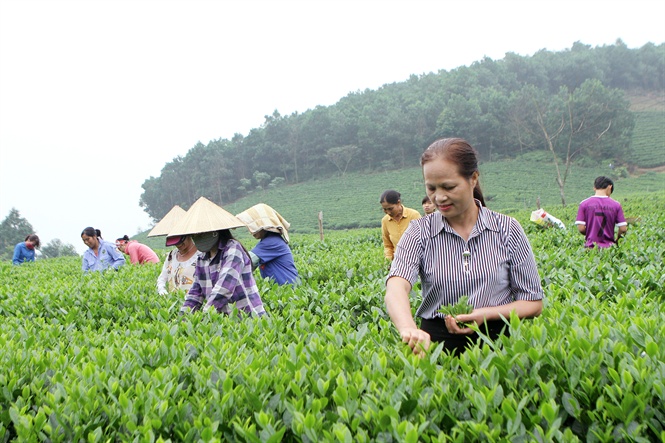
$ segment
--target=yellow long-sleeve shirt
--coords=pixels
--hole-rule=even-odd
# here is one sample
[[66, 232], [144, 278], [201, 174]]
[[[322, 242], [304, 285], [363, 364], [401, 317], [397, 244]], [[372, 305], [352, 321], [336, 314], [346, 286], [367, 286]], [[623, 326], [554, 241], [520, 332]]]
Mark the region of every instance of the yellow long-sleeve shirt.
[[384, 247], [384, 254], [387, 259], [392, 260], [394, 256], [394, 252], [397, 244], [411, 221], [421, 218], [420, 212], [403, 206], [403, 217], [399, 222], [388, 215], [385, 215], [382, 219], [381, 223], [382, 229], [382, 236]]

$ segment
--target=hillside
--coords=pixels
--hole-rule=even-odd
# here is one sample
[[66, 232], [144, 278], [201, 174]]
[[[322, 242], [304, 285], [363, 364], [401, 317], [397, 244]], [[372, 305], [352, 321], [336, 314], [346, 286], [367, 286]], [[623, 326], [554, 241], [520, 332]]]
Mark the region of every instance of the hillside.
[[630, 110], [634, 112], [654, 112], [665, 113], [665, 91], [653, 91], [649, 92], [637, 91], [631, 91], [626, 93], [626, 96], [630, 103]]
[[[404, 205], [421, 211], [420, 202], [424, 194], [420, 167], [371, 173], [350, 173], [257, 191], [232, 203], [224, 204], [224, 208], [235, 214], [257, 203], [263, 202], [275, 207], [292, 225], [292, 233], [318, 233], [318, 213], [323, 210], [324, 230], [378, 227], [383, 214], [377, 199], [385, 189], [395, 189], [401, 192]], [[556, 215], [562, 212], [561, 201], [555, 179], [555, 170], [546, 153], [532, 152], [516, 158], [481, 164], [481, 185], [490, 208], [507, 213], [523, 210], [534, 210], [539, 197], [541, 205]], [[636, 123], [632, 139], [633, 152], [629, 166], [630, 176], [625, 178], [616, 177], [616, 191], [614, 197], [618, 199], [637, 198], [642, 194], [665, 190], [665, 94], [631, 92], [627, 94], [632, 111], [636, 113]], [[600, 175], [612, 176], [617, 173], [607, 165], [581, 161], [572, 168], [566, 187], [567, 204], [574, 207], [591, 193], [593, 180]], [[135, 237], [154, 247], [163, 248], [163, 239], [147, 239], [144, 233]], [[574, 212], [565, 223], [573, 222]], [[238, 230], [237, 235], [244, 235]]]
[[[479, 151], [481, 160], [511, 159], [528, 152], [541, 152], [548, 149], [548, 138], [558, 133], [554, 149], [563, 157], [568, 144], [595, 164], [615, 164], [622, 174], [663, 165], [662, 146], [664, 76], [665, 44], [629, 49], [621, 42], [605, 47], [593, 47], [577, 42], [570, 51], [543, 52], [530, 56], [507, 55], [501, 60], [484, 59], [452, 70], [411, 76], [407, 81], [386, 84], [377, 89], [352, 92], [334, 104], [285, 115], [276, 110], [259, 126], [232, 138], [211, 140], [206, 145], [199, 141], [187, 153], [164, 165], [160, 175], [144, 181], [140, 204], [154, 221], [160, 219], [176, 204], [186, 209], [201, 195], [221, 205], [252, 197], [258, 192], [347, 173], [374, 174], [389, 170], [417, 167], [420, 154], [434, 139], [461, 135]], [[645, 137], [635, 136], [634, 129]]]
[[[258, 202], [265, 202], [277, 208], [291, 223], [293, 232], [316, 232], [318, 228], [317, 214], [323, 210], [324, 228], [339, 229], [378, 226], [383, 215], [378, 199], [382, 191], [393, 188], [399, 191], [406, 206], [421, 210], [420, 200], [425, 196], [420, 167], [397, 171], [389, 171], [377, 174], [350, 174], [343, 178], [339, 177], [280, 188], [257, 193], [226, 206], [230, 212], [237, 213]], [[552, 165], [544, 165], [536, 161], [524, 159], [481, 164], [481, 184], [484, 193], [490, 200], [487, 205], [499, 211], [508, 212], [536, 208], [536, 199], [540, 197], [541, 206], [548, 208], [561, 206]], [[600, 175], [609, 175], [612, 171], [607, 167], [574, 167], [567, 183], [567, 198], [569, 205], [575, 205], [591, 193], [593, 180]], [[617, 180], [615, 198], [620, 200], [630, 195], [665, 190], [665, 173], [648, 173], [637, 176]]]
[[[229, 212], [236, 214], [257, 203], [263, 202], [273, 206], [292, 224], [291, 231], [295, 233], [318, 233], [318, 214], [322, 210], [325, 230], [378, 227], [383, 214], [378, 201], [380, 194], [387, 189], [396, 189], [401, 193], [404, 205], [422, 211], [420, 200], [425, 196], [420, 167], [373, 174], [350, 174], [257, 192], [247, 197], [224, 206]], [[555, 173], [552, 164], [543, 164], [529, 155], [519, 159], [481, 164], [481, 185], [489, 207], [500, 212], [511, 213], [536, 209], [536, 199], [540, 197], [541, 206], [561, 219], [568, 225], [574, 221], [577, 204], [592, 193], [593, 180], [600, 175], [611, 175], [612, 171], [607, 165], [590, 167], [574, 166], [566, 186], [567, 207], [562, 209], [557, 186], [554, 181]], [[643, 195], [665, 190], [665, 173], [649, 172], [616, 180], [614, 197], [620, 201], [638, 199]], [[135, 238], [147, 241], [151, 246], [163, 248], [163, 238], [147, 239], [144, 234]], [[244, 236], [243, 230], [237, 230], [235, 235]]]
[[631, 104], [630, 108], [635, 114], [635, 125], [632, 143], [632, 151], [628, 159], [635, 170], [640, 171], [647, 169], [657, 169], [662, 173], [665, 165], [665, 91], [659, 93], [655, 92], [649, 93], [632, 93], [626, 94]]
[[[424, 194], [420, 167], [371, 174], [354, 173], [261, 191], [224, 206], [231, 212], [237, 213], [256, 203], [263, 202], [275, 206], [292, 224], [293, 232], [318, 232], [318, 212], [323, 211], [325, 229], [343, 229], [378, 226], [383, 215], [377, 199], [385, 189], [395, 189], [399, 191], [406, 206], [421, 210], [420, 202]], [[538, 197], [543, 208], [561, 208], [561, 201], [555, 179], [555, 170], [546, 153], [532, 152], [516, 158], [481, 164], [481, 185], [489, 207], [506, 213], [535, 209]], [[620, 200], [665, 189], [665, 173], [658, 171], [643, 172], [639, 169], [665, 165], [665, 94], [645, 93], [629, 93], [631, 108], [637, 115], [633, 139], [635, 166], [631, 175], [625, 178], [616, 177], [614, 197]], [[600, 175], [613, 176], [616, 172], [607, 165], [581, 163], [573, 166], [566, 184], [567, 205], [574, 206], [591, 193], [593, 180]]]

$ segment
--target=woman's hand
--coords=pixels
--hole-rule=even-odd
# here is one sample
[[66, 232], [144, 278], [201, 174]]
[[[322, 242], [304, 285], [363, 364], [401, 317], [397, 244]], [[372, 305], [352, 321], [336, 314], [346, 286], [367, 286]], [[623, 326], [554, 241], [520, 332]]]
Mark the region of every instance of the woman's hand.
[[421, 357], [425, 355], [430, 346], [431, 340], [430, 335], [426, 332], [420, 329], [416, 328], [405, 328], [400, 331], [400, 333], [403, 342], [408, 344], [415, 354]]
[[476, 331], [470, 327], [459, 327], [461, 323], [471, 326], [479, 327], [485, 322], [485, 316], [475, 311], [468, 314], [460, 314], [454, 317], [446, 314], [445, 321], [446, 327], [449, 333], [459, 335], [468, 335], [472, 334]]
[[482, 325], [487, 321], [495, 321], [504, 318], [509, 319], [513, 313], [521, 319], [537, 317], [541, 313], [543, 304], [542, 300], [526, 301], [528, 300], [519, 300], [505, 305], [494, 307], [487, 307], [475, 309], [469, 314], [460, 314], [454, 317], [447, 315], [445, 318], [446, 328], [452, 334], [457, 334], [468, 335], [473, 333], [474, 329], [467, 327], [461, 327], [456, 322], [465, 323], [472, 327], [475, 322], [476, 329]]

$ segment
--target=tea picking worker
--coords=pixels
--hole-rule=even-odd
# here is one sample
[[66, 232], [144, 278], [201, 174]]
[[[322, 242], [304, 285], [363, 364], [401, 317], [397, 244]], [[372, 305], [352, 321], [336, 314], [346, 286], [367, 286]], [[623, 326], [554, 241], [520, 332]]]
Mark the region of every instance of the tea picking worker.
[[[437, 140], [421, 155], [421, 162], [426, 191], [438, 210], [434, 214], [412, 222], [399, 243], [386, 283], [385, 301], [389, 315], [404, 341], [418, 354], [424, 353], [432, 342], [443, 342], [445, 349], [457, 354], [479, 340], [479, 336], [470, 325], [495, 340], [500, 334], [510, 334], [502, 318], [508, 319], [513, 312], [520, 318], [531, 318], [541, 314], [543, 293], [535, 260], [528, 240], [521, 226], [515, 219], [487, 209], [478, 182], [479, 175], [477, 153], [465, 140], [455, 138]], [[462, 296], [468, 296], [473, 312], [454, 317], [438, 312], [443, 306], [455, 304]], [[420, 327], [410, 312], [409, 293], [419, 276], [422, 283], [422, 302], [414, 315], [420, 319]]]
[[290, 224], [276, 211], [268, 205], [260, 203], [235, 216], [246, 224], [249, 231], [259, 242], [249, 253], [254, 270], [258, 267], [262, 278], [268, 278], [280, 285], [298, 283], [298, 272], [295, 265], [292, 252], [288, 245], [289, 241], [288, 230]]
[[594, 180], [594, 195], [584, 200], [580, 204], [575, 224], [581, 234], [585, 235], [585, 247], [590, 248], [596, 246], [600, 248], [607, 248], [617, 243], [620, 238], [624, 236], [627, 231], [627, 224], [621, 204], [610, 197], [614, 189], [614, 182], [608, 177], [600, 176]]
[[175, 246], [175, 248], [168, 253], [157, 281], [157, 289], [159, 294], [162, 295], [178, 290], [188, 291], [191, 287], [194, 281], [194, 274], [199, 253], [194, 244], [191, 236], [173, 236], [166, 238], [166, 246]]
[[116, 240], [116, 245], [119, 250], [125, 254], [128, 255], [132, 264], [159, 263], [160, 261], [157, 255], [149, 246], [140, 243], [135, 240], [131, 240], [126, 234], [123, 237]]
[[419, 212], [403, 206], [400, 193], [394, 190], [386, 190], [380, 197], [380, 203], [383, 211], [386, 215], [381, 219], [382, 234], [382, 238], [384, 246], [384, 256], [389, 260], [393, 260], [396, 246], [411, 221], [421, 218]]
[[25, 262], [35, 262], [35, 249], [40, 247], [40, 241], [39, 237], [35, 234], [31, 234], [26, 236], [24, 241], [19, 243], [15, 245], [12, 261], [13, 265], [18, 265]]
[[199, 254], [190, 236], [168, 236], [168, 232], [172, 230], [176, 223], [185, 215], [185, 211], [179, 206], [175, 205], [152, 229], [148, 234], [148, 237], [161, 236], [166, 236], [165, 246], [176, 246], [167, 255], [163, 265], [162, 270], [157, 280], [157, 290], [160, 295], [164, 295], [169, 292], [178, 291], [188, 291], [192, 286], [194, 279], [194, 275], [197, 259]]
[[436, 212], [436, 208], [434, 204], [431, 201], [428, 195], [424, 195], [426, 196], [422, 199], [422, 205], [425, 216], [435, 212]]
[[92, 227], [86, 227], [81, 234], [81, 238], [88, 248], [83, 254], [82, 265], [83, 272], [94, 271], [101, 271], [109, 268], [118, 269], [125, 264], [125, 259], [122, 253], [116, 248], [115, 244], [104, 240], [101, 235], [101, 231]]
[[217, 205], [201, 196], [187, 212], [183, 218], [173, 229], [169, 236], [191, 235], [196, 247], [201, 253], [197, 260], [193, 283], [186, 296], [180, 312], [185, 313], [192, 311], [215, 309], [221, 313], [229, 314], [231, 310], [231, 303], [235, 303], [237, 309], [251, 316], [260, 316], [266, 313], [253, 275], [251, 261], [247, 252], [240, 242], [234, 239], [229, 229], [244, 226], [240, 220]]

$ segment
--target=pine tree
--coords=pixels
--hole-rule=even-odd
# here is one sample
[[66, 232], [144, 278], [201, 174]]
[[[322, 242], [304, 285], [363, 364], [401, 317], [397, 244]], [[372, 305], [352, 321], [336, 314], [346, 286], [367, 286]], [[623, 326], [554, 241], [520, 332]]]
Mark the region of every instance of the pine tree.
[[22, 217], [16, 208], [12, 208], [7, 216], [0, 224], [0, 259], [5, 260], [11, 260], [15, 245], [25, 240], [25, 237], [31, 234], [35, 233], [33, 227], [26, 219]]

